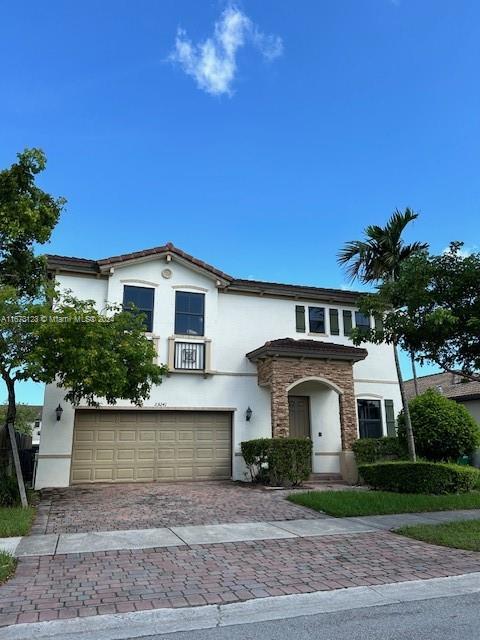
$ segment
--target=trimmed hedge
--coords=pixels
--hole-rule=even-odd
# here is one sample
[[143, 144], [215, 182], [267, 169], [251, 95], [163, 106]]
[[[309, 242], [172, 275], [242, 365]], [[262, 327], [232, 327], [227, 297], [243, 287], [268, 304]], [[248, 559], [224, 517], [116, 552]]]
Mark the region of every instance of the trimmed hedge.
[[442, 494], [465, 493], [471, 491], [476, 488], [480, 474], [478, 470], [472, 467], [462, 466], [446, 463], [420, 462], [383, 462], [385, 463], [365, 464], [359, 466], [359, 472], [366, 484], [375, 489], [405, 493], [428, 494]]
[[311, 469], [312, 443], [310, 439], [285, 438], [263, 438], [242, 442], [241, 447], [242, 454], [249, 471], [252, 481], [278, 486], [296, 486], [309, 477]]
[[382, 437], [380, 438], [363, 438], [356, 440], [353, 444], [353, 449], [357, 464], [373, 463], [382, 460], [400, 460], [408, 458], [408, 453], [404, 444], [396, 437]]
[[[426, 460], [455, 462], [463, 455], [471, 455], [480, 444], [480, 427], [464, 406], [449, 399], [432, 389], [430, 389], [409, 401], [409, 406], [417, 454]], [[406, 443], [405, 419], [401, 411], [398, 420], [398, 436], [401, 442]]]

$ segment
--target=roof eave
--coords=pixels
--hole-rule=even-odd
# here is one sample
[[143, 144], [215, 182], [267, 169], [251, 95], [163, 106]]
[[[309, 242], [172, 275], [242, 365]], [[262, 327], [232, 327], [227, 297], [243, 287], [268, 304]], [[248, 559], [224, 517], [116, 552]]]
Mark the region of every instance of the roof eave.
[[253, 362], [266, 357], [275, 357], [298, 358], [324, 360], [335, 360], [352, 362], [352, 363], [360, 361], [366, 358], [368, 354], [367, 350], [362, 350], [363, 352], [356, 355], [352, 354], [340, 354], [334, 351], [330, 352], [326, 351], [320, 352], [313, 350], [308, 351], [304, 350], [296, 350], [276, 348], [275, 349], [265, 348], [261, 348], [246, 354], [246, 357]]

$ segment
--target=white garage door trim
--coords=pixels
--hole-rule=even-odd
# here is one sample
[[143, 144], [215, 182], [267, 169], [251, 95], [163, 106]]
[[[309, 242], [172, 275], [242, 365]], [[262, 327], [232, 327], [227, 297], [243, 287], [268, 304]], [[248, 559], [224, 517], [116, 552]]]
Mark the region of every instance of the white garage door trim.
[[83, 409], [76, 412], [72, 446], [72, 460], [70, 476], [70, 484], [193, 480], [228, 479], [232, 474], [232, 413], [224, 411], [128, 410]]

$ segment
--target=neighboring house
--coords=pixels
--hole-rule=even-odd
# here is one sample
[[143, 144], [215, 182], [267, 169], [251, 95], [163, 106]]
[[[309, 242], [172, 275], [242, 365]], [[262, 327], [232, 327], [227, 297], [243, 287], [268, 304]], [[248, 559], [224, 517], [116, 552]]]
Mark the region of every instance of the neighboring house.
[[[378, 436], [393, 432], [401, 403], [392, 347], [370, 344], [366, 349], [354, 347], [349, 336], [353, 327], [368, 327], [373, 320], [359, 313], [357, 292], [236, 279], [168, 244], [161, 247], [96, 261], [49, 255], [49, 270], [59, 284], [80, 298], [94, 299], [101, 310], [108, 303], [133, 303], [146, 314], [146, 333], [155, 343], [159, 363], [168, 363], [170, 372], [161, 385], [152, 389], [150, 398], [141, 409], [121, 401], [115, 407], [75, 408], [64, 401], [64, 390], [50, 384], [46, 389], [36, 488], [93, 482], [123, 482], [165, 480], [245, 479], [245, 466], [240, 453], [240, 443], [251, 438], [278, 436], [312, 437], [313, 444], [313, 472], [356, 477], [352, 446], [358, 436]], [[60, 421], [55, 417], [58, 404], [64, 409]]]
[[37, 446], [40, 444], [41, 428], [42, 420], [42, 413], [43, 407], [41, 406], [34, 407], [39, 411], [37, 417], [34, 421], [31, 426], [32, 440], [32, 445]]
[[[457, 374], [443, 372], [441, 373], [424, 376], [417, 378], [419, 394], [429, 389], [435, 389], [446, 397], [463, 405], [468, 410], [478, 423], [480, 423], [480, 382], [471, 381]], [[415, 396], [415, 388], [413, 379], [405, 382], [407, 397], [410, 399]]]
[[[32, 445], [38, 445], [40, 440], [41, 422], [43, 407], [38, 405], [19, 404], [17, 407], [17, 427], [21, 432], [25, 432], [28, 427], [32, 438]], [[0, 405], [0, 412], [2, 416], [6, 416], [7, 405]]]

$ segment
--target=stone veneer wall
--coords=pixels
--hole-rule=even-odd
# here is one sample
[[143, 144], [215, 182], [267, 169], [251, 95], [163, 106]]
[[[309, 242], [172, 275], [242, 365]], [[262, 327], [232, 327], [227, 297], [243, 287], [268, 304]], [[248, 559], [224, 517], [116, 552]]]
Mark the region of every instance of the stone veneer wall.
[[272, 436], [277, 437], [289, 437], [289, 417], [288, 394], [287, 388], [293, 383], [307, 377], [320, 377], [333, 383], [343, 391], [340, 397], [340, 414], [342, 446], [342, 450], [350, 450], [357, 437], [356, 408], [354, 389], [352, 363], [348, 361], [273, 357], [269, 357], [265, 359], [257, 361], [258, 381], [259, 385], [270, 387], [271, 394]]

